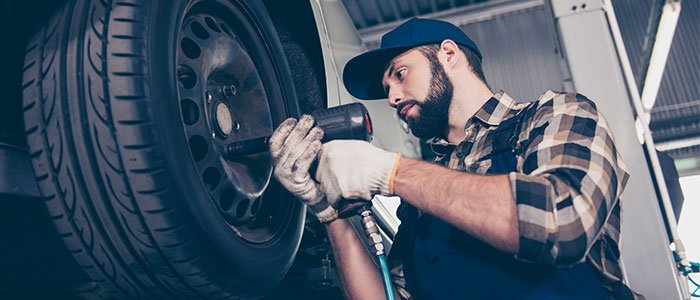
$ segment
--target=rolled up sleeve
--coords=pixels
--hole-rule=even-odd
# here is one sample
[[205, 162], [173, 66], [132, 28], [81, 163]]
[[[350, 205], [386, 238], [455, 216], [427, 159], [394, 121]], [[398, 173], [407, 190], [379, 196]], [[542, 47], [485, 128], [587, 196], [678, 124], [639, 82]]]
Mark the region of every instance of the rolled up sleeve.
[[540, 104], [521, 137], [525, 136], [520, 143], [521, 150], [518, 159], [518, 170], [509, 174], [510, 182], [516, 204], [519, 233], [519, 250], [515, 258], [529, 262], [557, 266], [568, 266], [584, 260], [588, 251], [601, 233], [606, 222], [616, 204], [629, 176], [626, 167], [617, 153], [611, 131], [606, 121], [597, 110], [594, 103], [579, 94], [563, 94]]

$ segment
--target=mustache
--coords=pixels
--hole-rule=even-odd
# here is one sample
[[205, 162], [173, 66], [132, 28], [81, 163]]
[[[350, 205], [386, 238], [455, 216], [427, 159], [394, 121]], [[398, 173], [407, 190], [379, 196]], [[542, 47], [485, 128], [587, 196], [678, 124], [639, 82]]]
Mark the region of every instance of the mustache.
[[420, 103], [417, 100], [413, 99], [409, 99], [403, 101], [397, 105], [396, 112], [399, 116], [401, 119], [402, 117], [400, 113], [402, 110], [404, 108], [409, 105], [416, 105], [420, 107]]

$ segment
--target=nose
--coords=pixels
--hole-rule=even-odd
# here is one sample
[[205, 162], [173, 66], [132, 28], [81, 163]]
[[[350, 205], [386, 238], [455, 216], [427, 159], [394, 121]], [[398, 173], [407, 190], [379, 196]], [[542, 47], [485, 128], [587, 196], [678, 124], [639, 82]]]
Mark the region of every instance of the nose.
[[399, 88], [390, 85], [389, 87], [388, 96], [388, 101], [390, 106], [394, 108], [396, 108], [401, 101], [403, 100], [404, 96], [402, 92], [401, 92]]

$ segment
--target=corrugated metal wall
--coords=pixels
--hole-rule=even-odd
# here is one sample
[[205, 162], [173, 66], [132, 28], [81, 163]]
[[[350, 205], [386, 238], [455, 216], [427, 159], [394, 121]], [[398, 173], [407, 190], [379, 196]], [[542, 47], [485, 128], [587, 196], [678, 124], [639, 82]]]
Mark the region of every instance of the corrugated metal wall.
[[[684, 0], [682, 4], [682, 9], [657, 100], [652, 112], [650, 127], [656, 143], [700, 137], [700, 52], [700, 1], [694, 0]], [[642, 62], [642, 47], [653, 0], [622, 0], [613, 2], [614, 7], [635, 76], [637, 76]], [[675, 158], [700, 157], [700, 145], [666, 151]]]
[[492, 90], [504, 90], [513, 97], [520, 100], [530, 101], [536, 99], [545, 91], [549, 89], [564, 91], [564, 76], [561, 69], [559, 56], [555, 38], [554, 24], [549, 22], [548, 11], [541, 6], [497, 16], [491, 19], [459, 26], [477, 42], [484, 56], [483, 63], [484, 73]]

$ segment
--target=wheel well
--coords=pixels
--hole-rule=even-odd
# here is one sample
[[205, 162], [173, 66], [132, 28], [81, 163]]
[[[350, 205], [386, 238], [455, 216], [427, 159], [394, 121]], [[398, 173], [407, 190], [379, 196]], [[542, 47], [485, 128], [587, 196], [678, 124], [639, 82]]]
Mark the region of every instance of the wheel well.
[[[295, 82], [300, 83], [307, 82], [308, 76], [314, 76], [319, 86], [318, 94], [314, 91], [301, 92], [297, 89], [300, 94], [300, 108], [302, 113], [309, 113], [314, 110], [327, 107], [327, 93], [322, 50], [318, 34], [309, 34], [318, 32], [311, 6], [308, 0], [293, 0], [289, 1], [263, 0], [280, 35], [291, 69]], [[310, 62], [310, 66], [300, 64], [294, 59], [295, 55], [302, 55]], [[293, 40], [293, 45], [302, 49], [290, 48], [287, 39]]]

